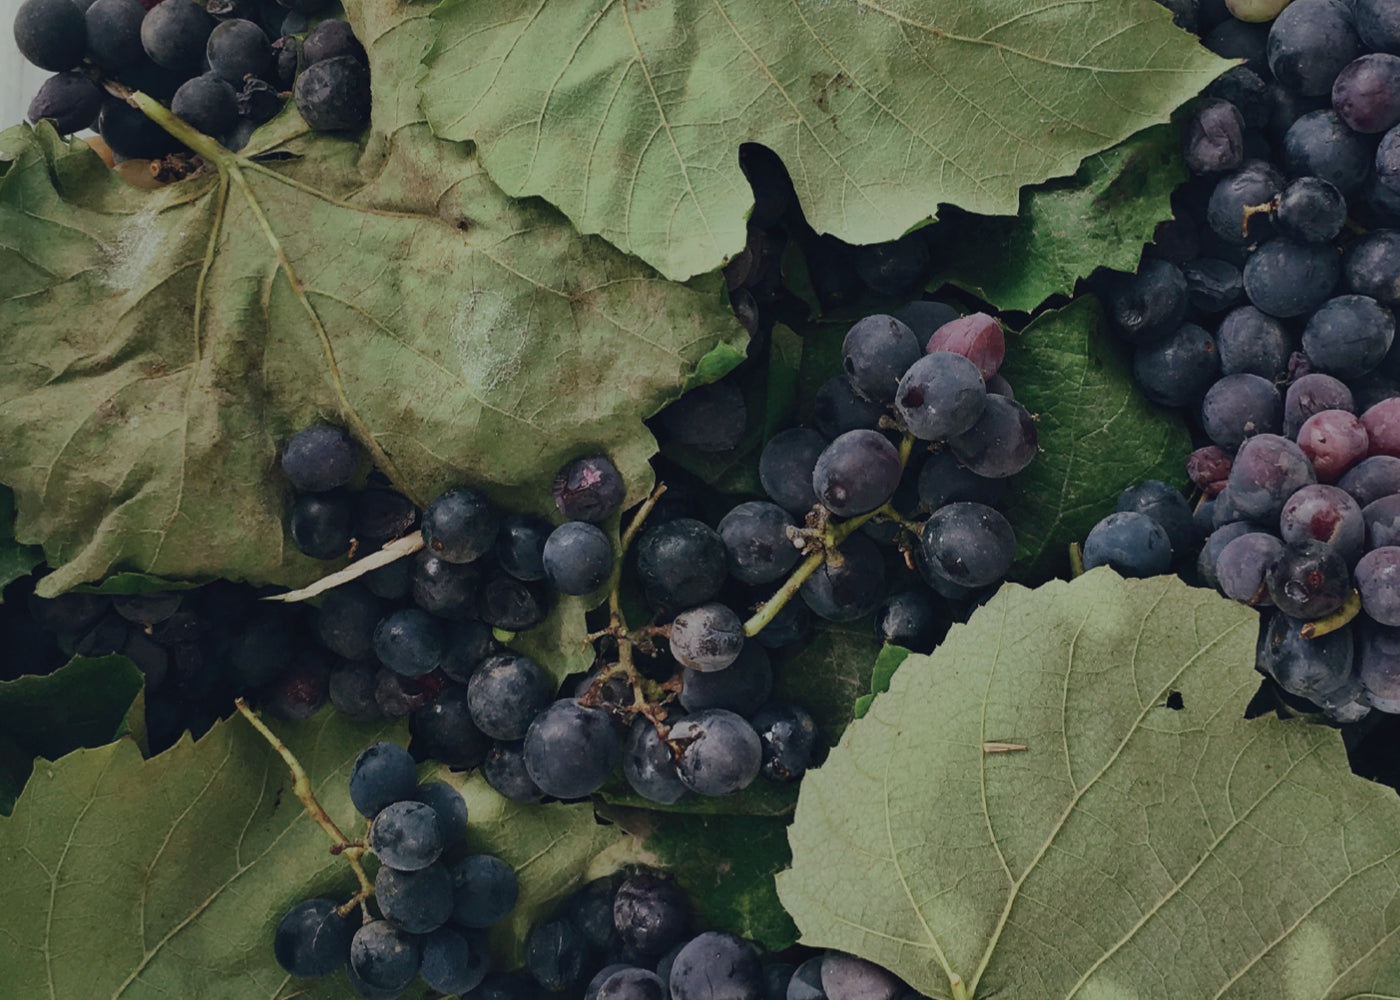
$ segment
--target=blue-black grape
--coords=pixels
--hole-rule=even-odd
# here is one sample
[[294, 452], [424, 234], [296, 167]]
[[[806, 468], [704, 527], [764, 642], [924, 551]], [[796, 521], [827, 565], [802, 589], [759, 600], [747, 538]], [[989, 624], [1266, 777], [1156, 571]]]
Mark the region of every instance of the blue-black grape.
[[1356, 29], [1360, 38], [1370, 49], [1392, 52], [1400, 52], [1400, 11], [1388, 0], [1354, 0], [1352, 7]]
[[878, 295], [891, 296], [907, 294], [927, 276], [931, 261], [926, 232], [915, 230], [895, 240], [873, 244], [855, 246], [852, 254], [854, 266], [862, 282]]
[[484, 936], [471, 935], [449, 927], [441, 927], [423, 938], [420, 974], [429, 987], [444, 994], [462, 994], [474, 989], [485, 979], [490, 965], [489, 943]]
[[518, 879], [513, 869], [499, 858], [492, 855], [474, 855], [462, 859], [451, 867], [454, 890], [453, 920], [461, 926], [471, 928], [486, 928], [501, 922], [514, 907], [519, 895]]
[[1083, 545], [1083, 562], [1086, 569], [1107, 565], [1124, 577], [1148, 577], [1168, 572], [1171, 563], [1172, 549], [1166, 533], [1159, 524], [1147, 515], [1133, 512], [1122, 512], [1109, 515], [1099, 521], [1089, 533]]
[[362, 61], [350, 56], [340, 56], [321, 61], [307, 67], [296, 79], [292, 93], [298, 110], [309, 126], [318, 131], [358, 132], [370, 122], [371, 98], [369, 73]]
[[434, 809], [438, 823], [441, 841], [445, 850], [452, 848], [465, 837], [467, 830], [467, 809], [465, 801], [460, 793], [446, 782], [434, 781], [420, 785], [414, 798]]
[[1013, 530], [1004, 516], [986, 505], [970, 502], [959, 502], [944, 506], [932, 514], [922, 530], [921, 539], [924, 558], [932, 569], [959, 586], [970, 589], [998, 582], [1009, 569], [1014, 558], [1016, 541]]
[[1386, 455], [1377, 455], [1364, 459], [1342, 476], [1337, 485], [1351, 494], [1364, 509], [1369, 504], [1385, 496], [1400, 492], [1400, 458]]
[[913, 331], [922, 353], [934, 332], [945, 324], [959, 317], [962, 313], [954, 305], [941, 301], [914, 300], [895, 310], [891, 315], [907, 325]]
[[896, 412], [910, 433], [923, 440], [941, 441], [970, 430], [986, 407], [987, 395], [982, 375], [973, 361], [952, 351], [939, 350], [921, 357], [902, 374], [894, 399]]
[[1136, 274], [1116, 273], [1111, 276], [1105, 290], [1105, 299], [1114, 328], [1131, 343], [1143, 343], [1169, 334], [1181, 322], [1187, 307], [1187, 285], [1181, 271], [1174, 265], [1160, 259], [1148, 258], [1143, 260]]
[[1310, 112], [1297, 118], [1284, 137], [1284, 160], [1290, 174], [1294, 176], [1316, 176], [1333, 184], [1345, 195], [1350, 196], [1361, 188], [1371, 170], [1374, 148], [1372, 141], [1354, 131], [1331, 109]]
[[1231, 102], [1218, 98], [1207, 98], [1196, 105], [1186, 123], [1183, 135], [1183, 159], [1193, 172], [1204, 174], [1232, 170], [1239, 166], [1243, 159], [1243, 134], [1245, 123], [1240, 111]]
[[345, 965], [349, 959], [351, 944], [358, 923], [357, 914], [342, 917], [336, 912], [339, 904], [329, 898], [313, 898], [294, 905], [279, 923], [274, 938], [274, 954], [279, 964], [291, 975], [304, 978], [328, 975]]
[[349, 965], [353, 973], [373, 989], [393, 992], [405, 989], [418, 972], [421, 961], [421, 946], [416, 936], [399, 930], [388, 921], [380, 919], [365, 924], [355, 932], [350, 949]]
[[1270, 203], [1279, 195], [1284, 183], [1283, 177], [1275, 167], [1263, 160], [1248, 160], [1237, 169], [1218, 181], [1212, 191], [1206, 210], [1206, 220], [1213, 234], [1227, 244], [1243, 245], [1272, 235], [1272, 225], [1266, 212], [1248, 211]]
[[817, 503], [812, 484], [812, 472], [819, 457], [827, 445], [827, 440], [820, 432], [807, 428], [794, 428], [777, 433], [765, 445], [759, 457], [759, 477], [764, 490], [774, 502], [793, 514], [803, 515]]
[[1006, 396], [990, 394], [980, 417], [967, 431], [949, 440], [949, 448], [958, 461], [975, 474], [989, 478], [1006, 478], [1024, 469], [1034, 458], [1038, 450], [1038, 434], [1034, 418], [1020, 403]]
[[1181, 265], [1181, 270], [1187, 282], [1189, 302], [1194, 308], [1204, 313], [1215, 314], [1238, 305], [1244, 298], [1242, 271], [1235, 263], [1217, 258], [1202, 257], [1194, 259]]
[[492, 549], [501, 523], [487, 498], [478, 491], [463, 486], [446, 491], [434, 499], [423, 512], [421, 531], [426, 550], [450, 563], [470, 563]]
[[882, 433], [871, 430], [854, 430], [837, 437], [821, 454], [813, 470], [813, 490], [818, 500], [834, 514], [841, 517], [852, 517], [872, 511], [890, 499], [898, 485], [902, 474], [899, 452]]
[[192, 0], [163, 0], [144, 15], [140, 28], [140, 39], [146, 53], [155, 64], [167, 69], [191, 73], [198, 70], [204, 57], [208, 38], [217, 23], [200, 4]]
[[16, 14], [13, 29], [16, 44], [23, 57], [37, 67], [56, 72], [66, 71], [76, 67], [82, 61], [87, 43], [86, 27], [83, 10], [69, 0], [24, 0]]
[[584, 707], [571, 699], [559, 699], [539, 714], [529, 727], [524, 742], [524, 759], [529, 775], [544, 793], [563, 799], [579, 798], [591, 794], [601, 787], [618, 763], [621, 755], [621, 741], [607, 714], [600, 709]]
[[231, 18], [218, 23], [210, 33], [206, 43], [205, 54], [211, 71], [240, 87], [247, 76], [267, 78], [273, 75], [275, 68], [271, 45], [266, 33], [255, 23], [247, 19]]
[[42, 84], [29, 105], [27, 119], [36, 124], [43, 119], [51, 119], [57, 132], [62, 135], [89, 128], [94, 124], [104, 100], [104, 92], [86, 76], [76, 72], [64, 72], [51, 77]]
[[672, 1000], [755, 1000], [763, 994], [764, 976], [757, 954], [748, 942], [729, 934], [710, 931], [699, 934], [683, 947], [673, 961], [668, 981]]
[[787, 534], [788, 529], [796, 526], [793, 518], [778, 504], [750, 500], [735, 506], [719, 521], [718, 532], [726, 547], [730, 575], [741, 582], [753, 585], [775, 582], [785, 576], [798, 561], [800, 553]]
[[324, 492], [347, 485], [358, 468], [360, 458], [358, 445], [342, 428], [326, 425], [317, 425], [299, 432], [290, 439], [284, 449], [281, 464], [284, 473], [298, 492]]
[[658, 956], [683, 941], [688, 931], [690, 920], [690, 906], [684, 893], [672, 879], [645, 870], [630, 875], [618, 886], [613, 905], [614, 925], [624, 945], [642, 956]]
[[556, 476], [552, 492], [557, 508], [566, 519], [599, 523], [606, 520], [619, 510], [625, 497], [626, 487], [621, 475], [614, 464], [607, 456], [597, 455], [576, 459], [564, 466]]
[[494, 790], [511, 801], [521, 803], [537, 802], [545, 794], [530, 775], [525, 763], [524, 741], [514, 742], [498, 742], [493, 745], [482, 764], [482, 774]]
[[120, 74], [128, 68], [134, 68], [146, 60], [141, 40], [141, 25], [147, 9], [137, 0], [95, 0], [88, 5], [84, 16], [87, 35], [87, 56], [105, 74]]
[[1320, 541], [1331, 545], [1349, 566], [1354, 564], [1366, 546], [1366, 524], [1361, 508], [1349, 494], [1335, 486], [1317, 484], [1302, 487], [1292, 494], [1283, 506], [1280, 519], [1280, 534], [1284, 542]]
[[591, 954], [587, 943], [571, 922], [563, 917], [538, 922], [528, 933], [525, 944], [525, 963], [530, 975], [547, 991], [561, 991], [581, 983], [586, 975], [586, 970]]
[[370, 831], [369, 846], [383, 863], [401, 871], [419, 871], [436, 862], [442, 851], [441, 831], [436, 814], [429, 805], [409, 799], [389, 803], [375, 815]]
[[756, 643], [746, 642], [734, 662], [719, 671], [700, 671], [688, 668], [683, 671], [682, 690], [678, 701], [688, 711], [697, 711], [708, 708], [723, 708], [747, 717], [766, 701], [772, 689], [772, 670], [768, 654], [764, 648]]
[[548, 674], [530, 658], [509, 651], [486, 659], [472, 675], [467, 688], [467, 699], [473, 721], [482, 732], [497, 740], [519, 740], [524, 738], [533, 719], [551, 703], [554, 685]]
[[1299, 242], [1325, 243], [1336, 238], [1346, 221], [1347, 206], [1344, 194], [1329, 181], [1315, 177], [1303, 177], [1293, 181], [1282, 191], [1275, 209], [1275, 223], [1280, 235]]
[[932, 596], [922, 588], [893, 593], [882, 603], [876, 613], [875, 627], [876, 635], [884, 643], [900, 646], [918, 652], [929, 653], [947, 630], [949, 623], [935, 606]]
[[1383, 304], [1393, 308], [1400, 303], [1400, 230], [1374, 230], [1349, 245], [1344, 258], [1344, 273], [1346, 288], [1355, 293], [1369, 296]]
[[411, 751], [421, 758], [431, 758], [457, 768], [475, 767], [481, 764], [491, 745], [491, 739], [478, 729], [472, 719], [468, 703], [468, 692], [461, 684], [449, 684], [424, 703], [412, 709], [409, 726], [413, 737]]
[[1353, 675], [1353, 633], [1349, 626], [1310, 639], [1302, 637], [1301, 630], [1308, 620], [1293, 618], [1278, 610], [1269, 618], [1268, 627], [1260, 638], [1257, 655], [1257, 667], [1274, 678], [1285, 691], [1324, 706], [1350, 700], [1360, 687]]
[[480, 664], [497, 649], [491, 627], [480, 621], [459, 621], [450, 625], [448, 629], [447, 650], [439, 668], [450, 678], [464, 684], [469, 682], [472, 675]]
[[1400, 126], [1390, 128], [1381, 139], [1375, 155], [1375, 180], [1393, 195], [1400, 194]]
[[672, 655], [681, 665], [697, 671], [715, 671], [724, 669], [736, 660], [744, 643], [743, 623], [732, 609], [720, 603], [709, 603], [685, 610], [677, 615], [670, 626], [669, 644]]
[[623, 759], [624, 776], [637, 794], [650, 801], [668, 805], [679, 801], [689, 792], [676, 771], [674, 756], [669, 745], [659, 735], [654, 724], [648, 719], [639, 717], [633, 722], [628, 734]]
[[503, 520], [495, 543], [495, 553], [500, 567], [507, 573], [517, 579], [529, 582], [545, 579], [543, 556], [545, 542], [555, 527], [538, 515], [524, 514], [513, 514]]
[[1227, 451], [1235, 451], [1249, 436], [1263, 434], [1275, 435], [1281, 429], [1283, 402], [1277, 389], [1268, 379], [1252, 374], [1225, 375], [1207, 390], [1201, 404], [1201, 422], [1208, 437]]
[[1136, 346], [1133, 359], [1133, 373], [1138, 384], [1148, 398], [1164, 406], [1185, 406], [1196, 402], [1220, 374], [1220, 355], [1214, 338], [1204, 328], [1187, 322], [1166, 338]]
[[356, 58], [362, 61], [366, 60], [365, 50], [354, 34], [348, 22], [333, 18], [319, 21], [307, 34], [303, 42], [303, 54], [307, 65], [338, 56], [347, 56]]
[[1218, 587], [1226, 597], [1254, 606], [1263, 606], [1271, 604], [1265, 578], [1268, 568], [1283, 553], [1283, 544], [1278, 538], [1264, 532], [1251, 531], [1242, 535], [1225, 545], [1215, 562], [1215, 574]]
[[875, 314], [858, 320], [848, 331], [843, 343], [843, 365], [846, 376], [857, 393], [874, 403], [887, 404], [892, 402], [901, 376], [920, 356], [921, 346], [908, 326], [889, 315]]
[[821, 984], [821, 968], [825, 953], [806, 960], [797, 966], [789, 982], [785, 1000], [828, 1000]]
[[351, 540], [352, 510], [349, 497], [340, 492], [300, 494], [293, 502], [289, 520], [289, 530], [294, 544], [300, 552], [313, 558], [326, 560], [339, 558], [348, 551]]
[[855, 956], [836, 951], [826, 951], [821, 966], [821, 977], [822, 987], [829, 1000], [894, 1000], [902, 995], [904, 986], [892, 973], [873, 963]]
[[1282, 318], [1304, 315], [1320, 307], [1333, 292], [1340, 276], [1340, 258], [1330, 245], [1298, 243], [1284, 238], [1276, 238], [1266, 243], [1251, 255], [1244, 269], [1244, 286], [1251, 303], [1265, 313]]
[[1367, 700], [1378, 710], [1391, 714], [1400, 714], [1400, 630], [1364, 622], [1357, 630], [1355, 660], [1358, 678], [1365, 689]]
[[1370, 618], [1381, 625], [1392, 626], [1400, 625], [1400, 546], [1383, 546], [1371, 550], [1361, 557], [1354, 570], [1354, 579], [1361, 598], [1363, 610]]
[[719, 534], [702, 522], [691, 518], [679, 518], [650, 528], [642, 533], [636, 544], [636, 569], [648, 600], [655, 607], [674, 610], [706, 602], [718, 593], [726, 578], [728, 570], [728, 554]]
[[1137, 512], [1147, 515], [1159, 524], [1166, 533], [1172, 548], [1174, 558], [1179, 558], [1196, 545], [1197, 537], [1190, 505], [1178, 489], [1160, 480], [1146, 480], [1124, 490], [1116, 501], [1115, 510], [1119, 512]]
[[360, 585], [352, 583], [330, 590], [314, 617], [314, 625], [318, 639], [327, 649], [349, 660], [361, 660], [374, 656], [373, 635], [378, 622], [383, 616], [383, 607], [380, 600]]
[[1361, 54], [1361, 44], [1353, 25], [1349, 5], [1341, 0], [1295, 0], [1276, 19], [1269, 31], [1267, 52], [1269, 67], [1278, 81], [1288, 88], [1306, 96], [1330, 94], [1335, 77], [1350, 62]]
[[440, 862], [434, 862], [420, 869], [403, 872], [387, 863], [381, 865], [375, 877], [375, 899], [383, 916], [401, 930], [416, 934], [426, 934], [445, 924], [453, 913], [453, 879], [447, 868]]
[[391, 803], [411, 798], [417, 790], [416, 764], [408, 751], [394, 743], [378, 742], [361, 752], [354, 761], [349, 779], [349, 792], [356, 809], [364, 816], [371, 819]]
[[920, 469], [917, 480], [920, 504], [930, 512], [955, 501], [972, 501], [992, 505], [997, 504], [1006, 492], [1007, 478], [990, 478], [978, 475], [959, 463], [951, 451], [943, 450], [929, 456]]
[[376, 722], [384, 717], [375, 699], [376, 675], [380, 668], [377, 661], [343, 661], [332, 667], [328, 679], [328, 698], [339, 713], [355, 722]]
[[412, 559], [410, 589], [414, 602], [420, 609], [438, 617], [459, 622], [475, 618], [480, 576], [477, 566], [450, 562], [426, 549], [419, 551]]
[[672, 727], [668, 740], [679, 749], [677, 772], [682, 782], [693, 791], [706, 796], [725, 796], [748, 786], [758, 775], [762, 760], [762, 748], [758, 735], [748, 722], [734, 713], [721, 709], [708, 709], [684, 717]]
[[375, 653], [382, 664], [407, 677], [417, 677], [435, 670], [445, 656], [446, 633], [441, 623], [431, 615], [419, 609], [409, 608], [392, 612], [376, 626], [373, 639]]
[[613, 551], [612, 544], [606, 533], [596, 525], [585, 521], [568, 521], [556, 528], [548, 537], [543, 553], [543, 562], [546, 576], [555, 589], [566, 595], [580, 595], [592, 593], [606, 582], [613, 569]]
[[800, 594], [810, 610], [820, 617], [833, 621], [852, 621], [871, 613], [885, 596], [885, 565], [878, 546], [865, 535], [858, 533], [850, 537], [839, 546], [840, 562], [828, 560], [801, 585]]
[[1304, 350], [1317, 369], [1344, 379], [1354, 378], [1374, 369], [1389, 351], [1395, 335], [1395, 320], [1392, 313], [1373, 299], [1362, 295], [1342, 295], [1324, 302], [1310, 317], [1303, 331], [1302, 342]]
[[106, 99], [99, 113], [97, 126], [99, 134], [116, 155], [131, 159], [154, 159], [162, 157], [181, 147], [167, 132], [138, 109], [121, 100]]
[[817, 391], [813, 400], [813, 420], [821, 434], [830, 440], [850, 431], [860, 429], [876, 429], [885, 409], [881, 404], [869, 401], [859, 395], [845, 376], [835, 376], [822, 385]]
[[1271, 111], [1269, 89], [1263, 77], [1249, 66], [1235, 66], [1215, 79], [1204, 92], [1208, 97], [1225, 100], [1239, 109], [1246, 130], [1242, 137], [1244, 157], [1261, 157], [1267, 155], [1267, 147], [1263, 146], [1262, 137], [1257, 130], [1261, 129], [1268, 123]]
[[811, 715], [800, 706], [786, 702], [770, 702], [751, 716], [750, 723], [758, 734], [762, 750], [760, 773], [771, 780], [782, 781], [799, 781], [810, 764], [816, 747], [817, 727]]
[[1287, 544], [1283, 553], [1269, 568], [1266, 577], [1270, 599], [1288, 617], [1311, 620], [1324, 616], [1339, 608], [1350, 591], [1351, 581], [1345, 560], [1330, 546], [1314, 540]]

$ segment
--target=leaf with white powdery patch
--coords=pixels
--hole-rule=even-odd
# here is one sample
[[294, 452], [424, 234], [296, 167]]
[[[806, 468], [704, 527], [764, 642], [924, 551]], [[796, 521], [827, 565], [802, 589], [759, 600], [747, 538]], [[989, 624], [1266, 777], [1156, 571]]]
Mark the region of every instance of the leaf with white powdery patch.
[[1068, 1000], [1139, 1000], [1394, 997], [1400, 990], [1400, 929], [1393, 911], [1400, 885], [1400, 803], [1391, 790], [1350, 776], [1340, 735], [1321, 726], [1240, 717], [1259, 680], [1253, 668], [1256, 612], [1170, 577], [1128, 581], [1103, 568], [1031, 591], [1009, 584], [930, 656], [910, 656], [822, 768], [807, 775], [790, 835], [795, 862], [778, 877], [779, 896], [811, 946], [838, 948], [882, 964], [934, 999], [1053, 997]]

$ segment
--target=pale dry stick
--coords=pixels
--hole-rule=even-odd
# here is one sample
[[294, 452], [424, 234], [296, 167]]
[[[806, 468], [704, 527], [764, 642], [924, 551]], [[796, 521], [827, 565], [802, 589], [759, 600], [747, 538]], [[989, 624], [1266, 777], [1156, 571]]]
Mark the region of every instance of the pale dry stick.
[[317, 799], [306, 771], [292, 752], [248, 706], [244, 698], [235, 699], [235, 707], [282, 758], [293, 776], [293, 792], [302, 803], [307, 814], [325, 831], [332, 841], [331, 853], [344, 856], [354, 872], [361, 890], [337, 911], [343, 916], [375, 894], [374, 886], [360, 860], [368, 848], [361, 842], [351, 841], [328, 815]]
[[374, 570], [416, 553], [425, 546], [421, 533], [416, 532], [386, 544], [380, 549], [319, 580], [304, 588], [283, 594], [267, 596], [262, 600], [287, 603], [304, 601], [356, 579]]

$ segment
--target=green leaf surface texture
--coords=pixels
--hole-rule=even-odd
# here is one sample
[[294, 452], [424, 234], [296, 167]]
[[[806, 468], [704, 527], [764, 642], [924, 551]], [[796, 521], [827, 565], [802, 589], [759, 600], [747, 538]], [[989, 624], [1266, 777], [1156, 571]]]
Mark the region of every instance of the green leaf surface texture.
[[30, 572], [43, 561], [42, 551], [37, 546], [25, 545], [16, 541], [14, 533], [15, 508], [13, 495], [10, 490], [0, 487], [0, 590]]
[[[163, 1000], [194, 996], [204, 1000], [341, 1000], [354, 994], [342, 973], [316, 980], [293, 980], [274, 962], [272, 934], [287, 908], [317, 894], [348, 898], [356, 884], [345, 861], [329, 854], [330, 839], [303, 811], [284, 763], [248, 724], [235, 716], [194, 744], [187, 739], [147, 762], [130, 739], [69, 755], [32, 777], [9, 820], [0, 820], [0, 869], [5, 872], [5, 906], [0, 914], [0, 966], [10, 1000]], [[517, 951], [520, 926], [579, 882], [586, 863], [618, 835], [596, 823], [590, 805], [521, 806], [504, 802], [478, 777], [465, 784], [470, 827], [466, 853], [496, 852], [519, 871], [522, 898], [508, 925], [495, 931], [504, 955]], [[407, 742], [402, 728], [354, 725], [327, 711], [302, 724], [273, 726], [309, 772], [317, 798], [347, 835], [357, 837], [365, 827], [349, 800], [348, 775], [355, 756], [376, 738]], [[429, 992], [419, 983], [404, 996], [418, 1000]]]
[[1015, 217], [951, 216], [943, 223], [949, 267], [933, 280], [932, 289], [951, 281], [1002, 309], [1031, 311], [1052, 295], [1072, 293], [1077, 280], [1088, 276], [1099, 266], [1125, 271], [1136, 271], [1142, 245], [1151, 241], [1156, 224], [1172, 217], [1170, 193], [1189, 176], [1179, 154], [1179, 129], [1169, 124], [1148, 128], [1111, 149], [1086, 159], [1073, 178], [1022, 190], [1019, 212]]
[[0, 349], [0, 478], [16, 491], [19, 539], [42, 544], [55, 571], [40, 587], [48, 595], [119, 570], [300, 585], [321, 568], [295, 551], [282, 527], [290, 491], [278, 468], [279, 447], [292, 433], [318, 420], [344, 424], [399, 487], [422, 503], [450, 485], [472, 482], [511, 506], [546, 510], [549, 483], [562, 462], [587, 452], [609, 452], [638, 499], [649, 486], [654, 441], [640, 421], [679, 393], [696, 363], [720, 343], [744, 343], [715, 275], [688, 285], [671, 283], [597, 239], [581, 236], [543, 202], [514, 202], [489, 181], [466, 146], [435, 141], [418, 118], [407, 83], [428, 44], [430, 5], [351, 0], [346, 12], [370, 54], [375, 120], [364, 144], [302, 133], [280, 118], [275, 161], [221, 154], [212, 170], [149, 194], [126, 187], [83, 143], [65, 144], [47, 127], [18, 127], [0, 136], [0, 325], [9, 332]]
[[986, 214], [1015, 214], [1019, 187], [1075, 172], [1081, 160], [1159, 122], [1229, 66], [1171, 24], [1169, 14], [1146, 0], [799, 0], [781, 4], [688, 0], [669, 3], [447, 0], [434, 15], [442, 27], [422, 78], [423, 107], [438, 136], [475, 142], [489, 173], [509, 194], [545, 196], [586, 233], [597, 233], [677, 280], [712, 270], [741, 249], [752, 198], [735, 155], [741, 142], [758, 142], [776, 151], [790, 171], [803, 210], [815, 229], [859, 244], [895, 239], [946, 202]]
[[[821, 769], [807, 775], [790, 835], [794, 867], [778, 876], [779, 895], [809, 945], [843, 949], [885, 965], [930, 997], [1144, 1000], [1396, 997], [1399, 993], [1400, 804], [1391, 790], [1350, 776], [1340, 735], [1328, 728], [1271, 719], [1241, 720], [1259, 677], [1252, 671], [1256, 613], [1171, 577], [1126, 581], [1101, 568], [1070, 582], [1054, 581], [1033, 591], [1008, 584], [931, 656], [911, 655]], [[1022, 745], [1021, 751], [987, 752], [986, 743]], [[1180, 711], [1165, 705], [1172, 691], [1184, 700]]]
[[1083, 539], [1098, 520], [1113, 511], [1118, 494], [1130, 485], [1153, 478], [1184, 485], [1184, 462], [1193, 445], [1182, 415], [1148, 402], [1135, 385], [1126, 348], [1111, 336], [1097, 299], [1086, 295], [1064, 308], [1044, 313], [1018, 334], [1008, 334], [1007, 358], [1000, 372], [1013, 387], [1017, 399], [1037, 420], [1040, 454], [1012, 479], [1003, 510], [1018, 535], [1017, 574], [1035, 580], [1067, 567], [1067, 545]]

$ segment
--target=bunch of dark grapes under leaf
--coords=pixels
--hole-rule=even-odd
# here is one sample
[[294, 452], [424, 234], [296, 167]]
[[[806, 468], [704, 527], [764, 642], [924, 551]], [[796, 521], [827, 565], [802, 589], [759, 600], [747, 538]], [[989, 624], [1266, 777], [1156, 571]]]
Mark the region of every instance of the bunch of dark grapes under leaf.
[[314, 130], [355, 135], [369, 123], [370, 83], [366, 52], [346, 21], [326, 16], [333, 4], [318, 0], [161, 0], [155, 4], [136, 0], [25, 0], [15, 16], [14, 37], [21, 54], [32, 64], [54, 72], [33, 97], [28, 116], [32, 122], [49, 121], [62, 136], [94, 128], [114, 161], [137, 160], [157, 163], [156, 178], [179, 177], [190, 168], [190, 151], [174, 136], [124, 96], [137, 90], [157, 101], [187, 125], [235, 151], [245, 148], [254, 130], [277, 116], [290, 96], [307, 126]]

